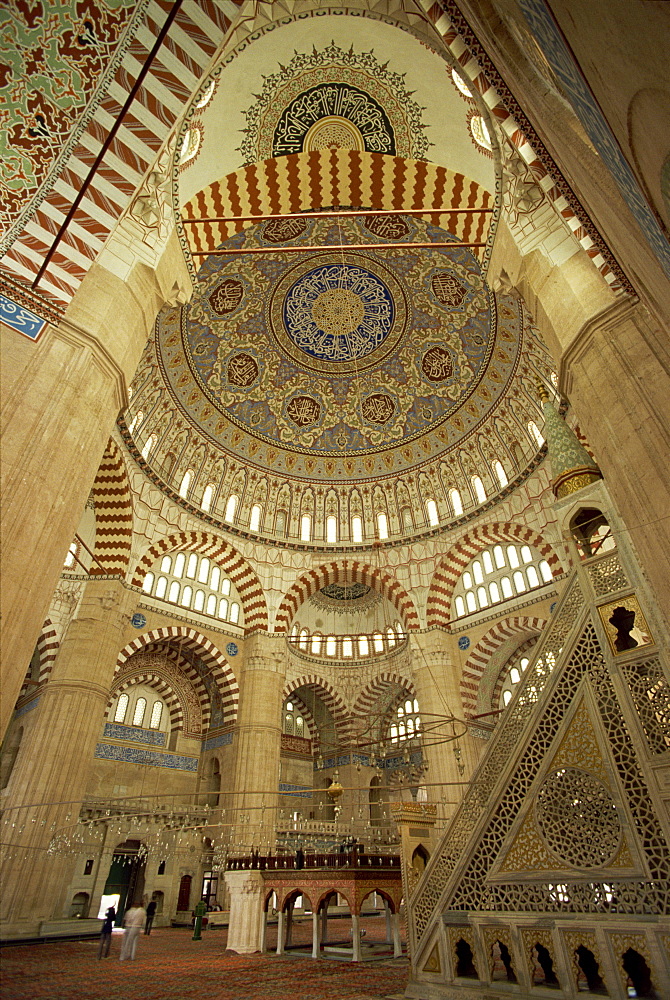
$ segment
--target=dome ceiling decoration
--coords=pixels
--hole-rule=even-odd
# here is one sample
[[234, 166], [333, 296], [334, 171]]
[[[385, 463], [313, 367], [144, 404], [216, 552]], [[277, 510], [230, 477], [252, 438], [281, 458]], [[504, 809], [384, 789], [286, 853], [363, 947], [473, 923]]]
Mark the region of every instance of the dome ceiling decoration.
[[423, 159], [429, 146], [420, 108], [406, 88], [405, 75], [393, 72], [379, 62], [373, 52], [356, 53], [352, 47], [346, 52], [332, 42], [322, 50], [297, 54], [277, 72], [265, 77], [262, 91], [256, 103], [247, 110], [245, 136], [240, 149], [244, 163], [323, 148], [344, 148]]
[[[417, 218], [396, 216], [398, 247], [389, 251], [327, 250], [327, 244], [371, 244], [382, 216], [353, 219], [306, 219], [291, 245], [321, 246], [325, 249], [307, 254], [250, 254], [243, 251], [273, 244], [273, 223], [254, 227], [227, 242], [240, 250], [239, 255], [208, 258], [201, 268], [197, 289], [189, 305], [163, 313], [156, 327], [159, 359], [171, 394], [182, 412], [204, 439], [266, 471], [325, 481], [371, 478], [404, 471], [456, 448], [495, 411], [517, 369], [522, 342], [520, 310], [508, 304], [499, 313], [476, 258], [442, 230]], [[436, 246], [412, 246], [412, 241]]]

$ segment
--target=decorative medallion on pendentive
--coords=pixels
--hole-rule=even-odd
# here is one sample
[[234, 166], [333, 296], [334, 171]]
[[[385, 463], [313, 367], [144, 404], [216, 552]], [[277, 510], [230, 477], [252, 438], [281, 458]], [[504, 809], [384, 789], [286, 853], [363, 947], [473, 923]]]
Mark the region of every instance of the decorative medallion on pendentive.
[[395, 403], [391, 396], [377, 393], [369, 395], [362, 403], [362, 412], [364, 419], [372, 423], [381, 425], [387, 423], [391, 418], [395, 410]]
[[410, 234], [410, 228], [406, 220], [400, 215], [392, 214], [394, 215], [372, 215], [365, 220], [365, 228], [374, 235], [382, 239], [391, 240], [398, 240]]
[[317, 422], [321, 409], [319, 404], [314, 398], [307, 396], [296, 396], [291, 399], [287, 405], [286, 412], [289, 418], [299, 427], [305, 427]]
[[233, 642], [229, 642], [226, 646], [226, 654], [231, 657], [237, 656], [238, 652], [238, 648], [237, 644]]
[[131, 623], [134, 628], [139, 629], [146, 627], [147, 620], [144, 614], [138, 612], [132, 615], [131, 619]]
[[465, 651], [470, 647], [471, 641], [467, 636], [463, 636], [458, 639], [458, 649]]
[[453, 370], [453, 362], [450, 353], [444, 348], [436, 346], [430, 349], [424, 356], [421, 363], [421, 369], [426, 378], [433, 382], [441, 382], [446, 380], [452, 376]]
[[213, 311], [219, 315], [229, 314], [235, 310], [242, 300], [244, 292], [243, 284], [238, 280], [230, 278], [225, 280], [215, 288], [209, 297], [209, 302]]
[[263, 239], [268, 242], [277, 244], [292, 240], [304, 234], [307, 228], [307, 224], [306, 220], [295, 218], [287, 219], [274, 219], [269, 221], [266, 225], [263, 231]]
[[431, 280], [431, 286], [433, 293], [440, 303], [451, 308], [457, 308], [461, 305], [466, 294], [467, 290], [454, 276], [445, 271], [441, 271], [434, 274]]
[[227, 368], [227, 377], [230, 384], [245, 388], [249, 387], [257, 379], [259, 372], [258, 364], [254, 358], [246, 353], [239, 353], [229, 358]]

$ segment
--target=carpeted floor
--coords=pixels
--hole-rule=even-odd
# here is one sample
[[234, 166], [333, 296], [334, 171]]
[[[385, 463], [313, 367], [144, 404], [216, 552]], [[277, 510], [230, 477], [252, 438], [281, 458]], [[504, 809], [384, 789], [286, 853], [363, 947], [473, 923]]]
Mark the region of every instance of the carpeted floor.
[[[240, 956], [225, 953], [226, 929], [206, 930], [201, 942], [194, 942], [189, 929], [158, 928], [140, 938], [135, 962], [118, 962], [122, 934], [115, 931], [109, 958], [98, 961], [98, 941], [65, 942], [5, 947], [0, 953], [0, 997], [4, 1000], [188, 1000], [369, 1000], [402, 996], [407, 982], [407, 960], [390, 958], [365, 964], [325, 960], [315, 961], [301, 954]], [[295, 944], [311, 941], [311, 920], [294, 928]], [[268, 928], [268, 947], [276, 940], [276, 929]], [[334, 920], [332, 938], [344, 937]], [[369, 935], [370, 940], [380, 936], [376, 925]]]

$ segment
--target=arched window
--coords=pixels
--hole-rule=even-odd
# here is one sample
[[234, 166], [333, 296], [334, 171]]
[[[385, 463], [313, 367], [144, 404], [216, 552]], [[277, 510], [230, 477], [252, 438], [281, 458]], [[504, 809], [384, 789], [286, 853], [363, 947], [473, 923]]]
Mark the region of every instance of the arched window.
[[210, 586], [212, 590], [218, 590], [220, 583], [221, 571], [218, 566], [214, 566], [212, 570], [210, 582]]
[[352, 539], [354, 543], [362, 543], [363, 539], [362, 520], [360, 516], [356, 515], [353, 516], [351, 521], [352, 533]]
[[155, 435], [150, 435], [143, 447], [141, 452], [142, 458], [147, 462], [152, 451], [156, 441]]
[[546, 560], [542, 560], [539, 565], [539, 567], [543, 582], [549, 582], [553, 579], [553, 575], [550, 566]]
[[133, 726], [141, 727], [143, 723], [146, 709], [146, 698], [142, 697], [137, 699], [133, 717]]
[[351, 637], [345, 636], [342, 640], [342, 654], [343, 658], [352, 658], [353, 654], [353, 646]]
[[520, 566], [517, 550], [514, 546], [511, 545], [507, 547], [507, 556], [510, 567], [514, 569]]
[[508, 478], [503, 466], [500, 461], [497, 460], [493, 462], [493, 470], [496, 477], [501, 488], [503, 488], [508, 485]]
[[369, 655], [369, 644], [368, 639], [365, 635], [361, 635], [358, 640], [359, 654], [361, 657], [365, 657]]
[[507, 576], [501, 577], [501, 584], [503, 599], [510, 598], [513, 596], [513, 592], [512, 587], [510, 580]]
[[481, 564], [477, 559], [472, 565], [472, 570], [474, 578], [475, 584], [483, 584], [483, 576]]
[[214, 493], [215, 486], [211, 483], [206, 485], [203, 494], [201, 502], [201, 509], [207, 514], [211, 509]]
[[317, 633], [312, 636], [311, 643], [311, 653], [317, 656], [321, 654], [322, 636]]
[[303, 514], [301, 517], [301, 534], [300, 536], [302, 541], [311, 541], [312, 521], [310, 514]]
[[523, 575], [520, 570], [513, 574], [513, 579], [515, 588], [517, 593], [521, 593], [525, 592], [527, 588], [525, 580]]
[[228, 613], [228, 599], [222, 598], [219, 602], [219, 608], [218, 617], [222, 620], [226, 620]]
[[181, 606], [186, 607], [190, 607], [192, 598], [193, 591], [191, 586], [185, 586], [182, 593], [180, 602]]
[[384, 540], [388, 538], [388, 521], [386, 513], [380, 512], [377, 515], [378, 536], [380, 540]]
[[484, 568], [484, 572], [488, 575], [494, 572], [492, 559], [491, 554], [489, 550], [485, 550], [482, 554], [482, 560]]
[[159, 599], [163, 599], [166, 593], [168, 581], [165, 577], [160, 577], [157, 584], [156, 589], [155, 596]]
[[119, 696], [114, 717], [114, 722], [119, 723], [124, 723], [129, 701], [129, 696], [124, 693]]
[[301, 649], [306, 650], [307, 648], [309, 634], [307, 629], [304, 629], [300, 632], [299, 645]]
[[180, 585], [177, 581], [173, 581], [170, 585], [168, 600], [172, 603], [177, 603], [179, 598], [180, 589]]
[[207, 599], [206, 611], [207, 615], [216, 616], [217, 598], [215, 594], [210, 594]]
[[180, 579], [183, 576], [186, 558], [184, 553], [179, 553], [176, 557], [173, 570], [172, 575]]
[[186, 576], [191, 579], [195, 579], [197, 571], [198, 565], [198, 557], [196, 553], [191, 553], [189, 556], [186, 571]]
[[[199, 613], [205, 613], [205, 605], [209, 615], [216, 616], [218, 595], [210, 593], [218, 588], [221, 577], [220, 568], [213, 564], [209, 557], [201, 557], [195, 552], [180, 552], [173, 558], [166, 555], [160, 561], [161, 572], [170, 576], [161, 575], [155, 585], [154, 596], [158, 599], [178, 603], [183, 607], [191, 607]], [[142, 590], [146, 593], [151, 593], [154, 582], [154, 571], [150, 571], [145, 577]], [[179, 582], [184, 576], [190, 581], [197, 580], [201, 587], [197, 588], [190, 585], [182, 589]], [[226, 591], [230, 594], [230, 580]]]
[[462, 617], [465, 613], [465, 607], [464, 600], [462, 596], [458, 595], [455, 600], [455, 604], [456, 612], [457, 617]]
[[240, 607], [238, 603], [232, 603], [230, 610], [230, 622], [237, 625], [239, 621]]
[[488, 596], [485, 587], [480, 586], [477, 591], [477, 595], [480, 608], [486, 608], [489, 604]]
[[163, 705], [161, 701], [157, 700], [153, 704], [151, 715], [149, 729], [159, 729], [162, 715]]
[[136, 428], [140, 429], [139, 428], [143, 421], [144, 417], [144, 413], [140, 409], [133, 418], [128, 428], [129, 433], [132, 434]]
[[501, 545], [495, 545], [493, 551], [496, 568], [500, 569], [506, 567], [505, 556]]
[[329, 515], [326, 519], [326, 543], [333, 544], [337, 542], [337, 518], [333, 515]]
[[455, 517], [460, 517], [463, 513], [463, 508], [460, 493], [457, 489], [453, 488], [449, 490], [449, 499]]
[[234, 523], [239, 497], [232, 493], [228, 498], [224, 516], [224, 520], [229, 523]]
[[209, 559], [205, 557], [201, 560], [198, 572], [197, 577], [199, 583], [207, 584], [209, 576], [210, 564]]
[[151, 593], [154, 581], [154, 573], [148, 572], [145, 577], [142, 587], [142, 590], [146, 593]]
[[531, 565], [527, 567], [526, 574], [528, 582], [529, 587], [533, 588], [539, 586], [540, 584], [537, 571], [535, 567]]
[[195, 611], [200, 612], [204, 611], [205, 601], [205, 594], [203, 590], [196, 590], [195, 598], [193, 606]]
[[534, 421], [528, 421], [528, 428], [531, 438], [538, 448], [540, 448], [544, 445], [545, 441], [537, 425]]
[[172, 560], [170, 556], [164, 556], [161, 561], [160, 570], [163, 573], [170, 573], [172, 566]]
[[184, 474], [179, 490], [179, 496], [185, 499], [187, 498], [188, 493], [193, 475], [193, 470], [188, 469]]
[[251, 531], [258, 531], [260, 527], [262, 510], [260, 505], [254, 504], [251, 509], [249, 527]]
[[231, 582], [229, 578], [224, 578], [221, 584], [220, 590], [223, 595], [229, 596], [231, 592]]
[[497, 603], [500, 599], [500, 594], [499, 590], [498, 583], [494, 581], [489, 584], [489, 591], [491, 603]]
[[487, 496], [482, 479], [478, 476], [473, 476], [471, 482], [477, 500], [479, 504], [486, 502]]
[[64, 561], [64, 568], [74, 568], [76, 561], [76, 557], [78, 553], [78, 546], [76, 542], [72, 542], [70, 545]]
[[523, 563], [528, 563], [532, 562], [533, 558], [530, 547], [527, 544], [521, 547], [520, 553], [521, 559]]
[[477, 610], [475, 597], [474, 592], [468, 591], [466, 595], [466, 600], [468, 611], [471, 613]]
[[389, 627], [387, 630], [386, 635], [387, 640], [389, 649], [394, 648], [396, 644], [396, 637], [395, 633], [393, 629]]
[[333, 658], [336, 654], [336, 638], [332, 635], [327, 637], [326, 644], [326, 655]]
[[435, 526], [439, 525], [439, 517], [436, 503], [434, 499], [426, 499], [426, 507], [429, 526]]

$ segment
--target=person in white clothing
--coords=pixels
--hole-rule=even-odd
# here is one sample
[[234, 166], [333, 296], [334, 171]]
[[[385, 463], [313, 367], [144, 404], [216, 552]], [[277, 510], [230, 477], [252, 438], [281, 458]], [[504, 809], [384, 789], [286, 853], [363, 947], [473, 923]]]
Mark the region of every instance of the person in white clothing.
[[140, 933], [144, 929], [146, 921], [146, 911], [142, 905], [136, 905], [128, 909], [124, 914], [123, 923], [125, 929], [120, 956], [121, 961], [128, 959], [134, 960], [136, 956], [137, 943]]

